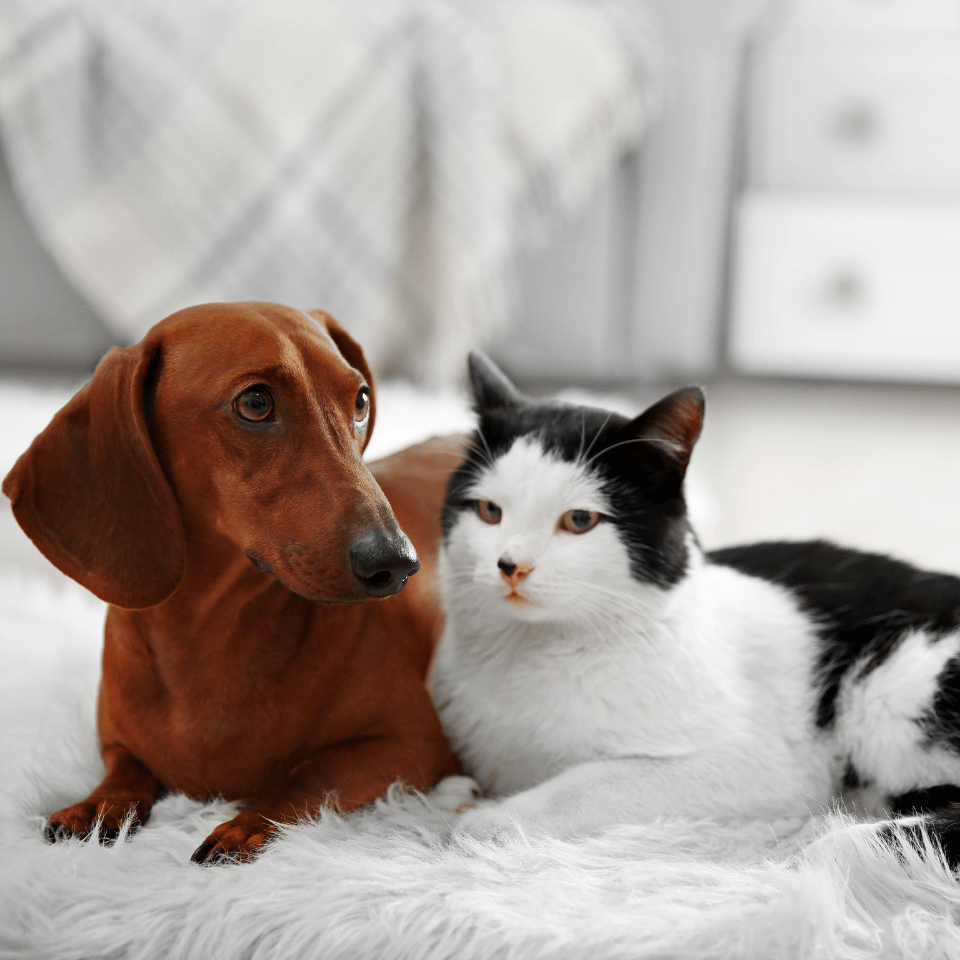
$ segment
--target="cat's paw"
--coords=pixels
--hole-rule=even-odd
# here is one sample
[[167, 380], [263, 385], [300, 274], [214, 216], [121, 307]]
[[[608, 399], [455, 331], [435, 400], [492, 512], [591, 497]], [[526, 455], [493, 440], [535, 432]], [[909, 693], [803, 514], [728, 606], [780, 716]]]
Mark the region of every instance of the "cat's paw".
[[444, 778], [432, 789], [428, 795], [431, 801], [443, 812], [456, 815], [461, 814], [480, 800], [482, 794], [478, 783], [472, 777], [457, 775], [453, 775]]
[[506, 803], [482, 800], [461, 813], [454, 826], [455, 833], [482, 840], [486, 840], [511, 833], [515, 834], [523, 830], [517, 814]]

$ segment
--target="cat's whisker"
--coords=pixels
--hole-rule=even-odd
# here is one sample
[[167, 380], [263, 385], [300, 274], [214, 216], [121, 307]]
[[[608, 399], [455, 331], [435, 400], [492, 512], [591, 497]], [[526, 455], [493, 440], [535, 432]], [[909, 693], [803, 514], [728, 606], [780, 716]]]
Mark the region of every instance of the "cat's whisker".
[[484, 588], [494, 585], [492, 580], [487, 584], [480, 582], [474, 577], [467, 575], [460, 575], [458, 576], [452, 576], [447, 579], [452, 584], [469, 588], [475, 588], [479, 587]]
[[604, 455], [617, 448], [636, 443], [658, 443], [663, 445], [671, 452], [676, 452], [678, 445], [675, 441], [664, 437], [637, 437], [615, 443], [599, 450], [581, 466], [588, 467], [599, 457]]
[[602, 593], [616, 598], [626, 600], [630, 598], [624, 593], [623, 587], [611, 587], [594, 581], [584, 580], [574, 580], [572, 581], [568, 579], [564, 584], [564, 588], [569, 585], [587, 589], [595, 593]]
[[475, 434], [483, 446], [486, 456], [485, 462], [487, 466], [492, 468], [494, 466], [495, 458], [481, 428], [478, 426], [476, 429]]
[[[576, 463], [581, 466], [587, 466], [591, 461], [584, 462], [583, 458], [589, 457], [591, 451], [603, 432], [614, 413], [613, 411], [608, 411], [600, 427], [596, 432], [588, 448], [581, 458], [579, 455]], [[582, 416], [585, 418], [585, 412], [582, 412]]]
[[580, 597], [592, 595], [603, 601], [603, 606], [591, 609], [589, 614], [620, 614], [639, 617], [645, 620], [650, 618], [654, 605], [640, 601], [626, 594], [620, 589], [611, 588], [587, 581], [576, 581], [566, 580], [563, 585], [557, 585], [554, 592], [548, 589], [538, 591], [539, 595], [547, 599], [550, 594], [557, 599], [568, 599], [570, 594], [574, 593]]
[[586, 441], [586, 412], [584, 408], [580, 409], [581, 417], [580, 444], [575, 462], [579, 463], [583, 455], [584, 448]]

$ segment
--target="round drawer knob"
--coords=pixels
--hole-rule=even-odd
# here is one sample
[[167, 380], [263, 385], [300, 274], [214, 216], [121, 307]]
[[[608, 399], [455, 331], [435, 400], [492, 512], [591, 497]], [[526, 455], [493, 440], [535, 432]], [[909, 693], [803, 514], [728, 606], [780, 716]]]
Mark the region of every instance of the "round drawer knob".
[[831, 124], [831, 131], [835, 138], [846, 144], [857, 146], [868, 144], [877, 138], [880, 126], [879, 116], [876, 110], [867, 103], [852, 103], [841, 109], [834, 117]]
[[852, 269], [843, 268], [836, 271], [828, 277], [825, 287], [826, 300], [829, 306], [839, 310], [846, 310], [855, 309], [863, 303], [866, 295], [866, 287], [862, 276]]

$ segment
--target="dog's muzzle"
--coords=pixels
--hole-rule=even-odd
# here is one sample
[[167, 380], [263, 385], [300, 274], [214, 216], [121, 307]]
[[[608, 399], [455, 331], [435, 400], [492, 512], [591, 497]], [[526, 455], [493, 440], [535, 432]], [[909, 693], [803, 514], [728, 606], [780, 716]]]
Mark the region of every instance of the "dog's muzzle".
[[398, 593], [405, 585], [408, 577], [416, 573], [421, 566], [413, 545], [405, 535], [390, 536], [380, 531], [366, 534], [354, 542], [349, 551], [351, 566], [355, 577], [369, 596], [386, 597]]

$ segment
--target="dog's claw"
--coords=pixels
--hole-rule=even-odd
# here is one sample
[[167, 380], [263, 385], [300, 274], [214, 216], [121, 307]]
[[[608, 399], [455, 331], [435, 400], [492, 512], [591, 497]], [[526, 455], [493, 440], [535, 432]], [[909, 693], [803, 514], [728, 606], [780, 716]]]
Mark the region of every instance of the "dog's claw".
[[[43, 836], [45, 841], [52, 844], [70, 839], [87, 840], [90, 831], [77, 831], [65, 824], [54, 824], [49, 822], [44, 827]], [[120, 829], [101, 825], [97, 834], [97, 838], [100, 844], [107, 846], [113, 846], [120, 837]], [[131, 834], [136, 831], [138, 826], [135, 822], [130, 824], [129, 833]]]
[[44, 829], [44, 839], [49, 843], [54, 844], [72, 839], [84, 841], [88, 838], [90, 832], [83, 830], [76, 830], [64, 823], [56, 824], [48, 822]]
[[226, 850], [221, 847], [217, 840], [207, 840], [196, 849], [191, 857], [191, 861], [200, 864], [207, 866], [224, 863], [238, 863], [242, 858], [239, 852]]
[[209, 865], [223, 863], [246, 863], [256, 858], [277, 832], [276, 826], [259, 812], [246, 811], [239, 814], [231, 820], [219, 825], [195, 851], [191, 858], [193, 862]]
[[216, 841], [205, 841], [195, 850], [191, 856], [191, 862], [202, 864], [206, 862], [207, 857], [216, 845]]
[[52, 814], [48, 819], [43, 829], [43, 838], [51, 844], [72, 839], [80, 841], [94, 840], [101, 845], [112, 846], [119, 840], [125, 829], [128, 836], [137, 831], [149, 817], [150, 807], [149, 799], [119, 793], [101, 797], [93, 797]]
[[74, 836], [74, 832], [64, 825], [55, 825], [49, 822], [44, 826], [44, 838], [46, 842], [53, 844]]
[[[101, 826], [98, 832], [98, 839], [101, 844], [109, 846], [113, 845], [119, 837], [120, 833], [118, 829]], [[136, 827], [131, 826], [131, 834]]]
[[213, 850], [206, 863], [215, 864], [227, 863], [232, 864], [238, 862], [238, 854], [221, 848]]

